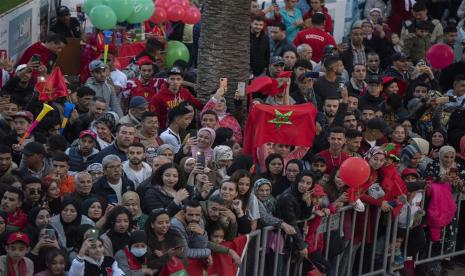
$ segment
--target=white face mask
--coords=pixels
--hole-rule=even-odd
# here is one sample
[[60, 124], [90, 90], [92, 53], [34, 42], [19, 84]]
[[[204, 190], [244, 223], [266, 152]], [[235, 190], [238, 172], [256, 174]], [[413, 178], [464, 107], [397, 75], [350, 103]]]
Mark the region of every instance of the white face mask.
[[146, 247], [142, 248], [136, 248], [132, 247], [131, 250], [130, 250], [133, 255], [137, 257], [141, 257], [145, 255], [147, 251], [147, 248]]

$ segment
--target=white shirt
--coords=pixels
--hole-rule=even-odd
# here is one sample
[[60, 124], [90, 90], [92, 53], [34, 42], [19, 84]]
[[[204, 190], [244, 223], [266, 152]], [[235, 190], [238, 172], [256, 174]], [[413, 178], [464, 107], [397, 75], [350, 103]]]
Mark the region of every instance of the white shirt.
[[164, 143], [169, 144], [173, 146], [175, 151], [175, 154], [181, 149], [182, 143], [180, 136], [173, 131], [169, 128], [168, 127], [165, 131], [160, 134], [160, 138]]
[[123, 90], [126, 88], [127, 84], [127, 77], [124, 73], [119, 70], [115, 69], [115, 70], [111, 72], [111, 77], [113, 84], [118, 86], [122, 88]]
[[152, 173], [152, 169], [149, 164], [145, 163], [147, 162], [142, 162], [142, 169], [138, 171], [133, 170], [129, 165], [129, 160], [122, 162], [124, 172], [130, 181], [134, 182], [135, 188], [136, 190], [139, 185], [139, 184], [150, 177]]
[[122, 181], [120, 177], [118, 184], [112, 184], [108, 182], [109, 186], [115, 191], [117, 198], [118, 201], [118, 205], [121, 205], [122, 203]]

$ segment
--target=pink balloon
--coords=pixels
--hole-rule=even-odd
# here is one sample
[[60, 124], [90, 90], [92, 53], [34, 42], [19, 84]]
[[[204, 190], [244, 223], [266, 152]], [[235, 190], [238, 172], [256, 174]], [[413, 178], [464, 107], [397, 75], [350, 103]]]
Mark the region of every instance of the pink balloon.
[[161, 23], [167, 20], [167, 13], [165, 9], [159, 6], [154, 8], [156, 9], [155, 10], [153, 15], [151, 16], [150, 21], [157, 24]]
[[201, 18], [201, 14], [199, 9], [196, 6], [192, 5], [185, 9], [185, 15], [183, 21], [186, 24], [195, 24], [199, 22]]
[[167, 10], [168, 21], [175, 22], [180, 21], [184, 18], [185, 12], [183, 7], [179, 5], [171, 5]]
[[179, 5], [183, 7], [184, 8], [190, 7], [189, 6], [189, 1], [187, 0], [171, 0], [171, 5]]
[[340, 167], [339, 176], [344, 183], [348, 186], [353, 188], [357, 188], [364, 184], [368, 179], [370, 175], [370, 167], [368, 163], [363, 158], [357, 157], [352, 157], [347, 159], [342, 163]]
[[447, 67], [453, 62], [455, 57], [453, 51], [447, 44], [441, 43], [440, 44], [436, 44], [434, 45], [427, 51], [426, 56], [427, 61], [430, 63], [432, 68], [437, 69], [442, 69]]
[[156, 0], [155, 3], [155, 7], [161, 7], [166, 10], [170, 5], [171, 5], [170, 0]]

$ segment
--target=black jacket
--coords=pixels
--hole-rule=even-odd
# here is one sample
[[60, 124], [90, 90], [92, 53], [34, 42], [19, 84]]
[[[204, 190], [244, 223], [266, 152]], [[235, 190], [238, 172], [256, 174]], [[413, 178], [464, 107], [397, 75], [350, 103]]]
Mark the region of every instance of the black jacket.
[[112, 144], [108, 146], [95, 155], [88, 159], [87, 164], [88, 165], [92, 164], [93, 163], [102, 163], [103, 158], [108, 155], [112, 155], [110, 154], [116, 155], [120, 158], [122, 162], [126, 161], [127, 159], [126, 153], [118, 148], [116, 144], [116, 139]]
[[257, 76], [265, 72], [266, 68], [268, 67], [270, 55], [269, 40], [268, 36], [262, 32], [257, 38], [255, 34], [250, 33], [250, 66], [254, 75]]
[[11, 95], [11, 101], [18, 103], [21, 107], [25, 108], [29, 102], [33, 98], [34, 88], [33, 86], [29, 85], [28, 86], [24, 88], [19, 86], [19, 83], [20, 79], [16, 76], [15, 76], [8, 80], [8, 81], [1, 90], [7, 91], [7, 93]]
[[282, 195], [278, 197], [277, 204], [277, 217], [281, 218], [285, 222], [293, 226], [297, 233], [293, 236], [294, 240], [294, 244], [298, 250], [301, 250], [308, 247], [305, 241], [303, 236], [302, 229], [303, 223], [298, 223], [298, 221], [308, 219], [312, 216], [312, 206], [308, 206], [302, 199], [302, 194], [298, 190], [296, 184], [294, 184], [287, 189], [286, 189]]
[[289, 42], [287, 38], [284, 38], [282, 41], [274, 42], [274, 44], [272, 48], [271, 49], [271, 56], [283, 56], [283, 54], [287, 51], [297, 51], [295, 46], [293, 43]]
[[70, 25], [68, 26], [61, 22], [57, 20], [57, 21], [53, 26], [52, 25], [50, 30], [55, 33], [63, 36], [69, 38], [81, 38], [80, 24], [78, 20], [76, 18], [72, 17], [70, 19]]
[[[103, 200], [104, 203], [107, 204], [107, 196], [110, 195], [116, 195], [115, 191], [109, 185], [106, 176], [102, 176], [93, 186], [92, 189], [92, 193], [94, 193]], [[134, 191], [135, 189], [134, 183], [130, 180], [124, 175], [120, 178], [122, 178], [122, 184], [121, 195], [128, 191]]]
[[[352, 75], [354, 63], [353, 65], [353, 54], [352, 45], [350, 42], [348, 49], [341, 53], [341, 58], [343, 62], [344, 66], [344, 67], [347, 71], [350, 77]], [[372, 51], [374, 51], [367, 47], [364, 47], [365, 56], [367, 56], [368, 53]]]
[[359, 100], [359, 109], [361, 110], [365, 107], [369, 106], [372, 107], [376, 107], [380, 109], [383, 105], [384, 101], [384, 98], [381, 94], [379, 97], [375, 97], [368, 93], [368, 90]]
[[[141, 206], [143, 212], [149, 215], [152, 210], [160, 208], [166, 208], [171, 218], [182, 209], [181, 206], [174, 203], [174, 198], [170, 195], [163, 191], [159, 185], [153, 186], [152, 184], [146, 191]], [[188, 186], [185, 187], [191, 196], [193, 193], [193, 189]]]

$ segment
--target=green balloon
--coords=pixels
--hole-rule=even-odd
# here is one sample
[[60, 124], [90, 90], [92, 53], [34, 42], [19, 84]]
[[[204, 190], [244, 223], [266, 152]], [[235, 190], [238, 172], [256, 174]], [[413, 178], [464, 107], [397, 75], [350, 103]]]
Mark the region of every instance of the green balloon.
[[102, 30], [106, 30], [111, 29], [116, 25], [117, 19], [115, 12], [109, 7], [105, 5], [100, 5], [96, 6], [90, 11], [89, 16], [91, 21], [94, 26]]
[[166, 67], [172, 67], [175, 61], [180, 60], [182, 60], [186, 62], [189, 62], [190, 56], [188, 48], [181, 42], [177, 41], [169, 41], [167, 45], [166, 59], [165, 64]]
[[83, 11], [89, 14], [93, 7], [103, 4], [103, 0], [85, 0], [85, 1], [82, 7]]
[[133, 11], [131, 15], [127, 18], [127, 21], [132, 24], [138, 23], [142, 23], [143, 21], [147, 20], [153, 15], [154, 11], [154, 4], [152, 0], [134, 0], [133, 3]]
[[133, 10], [133, 8], [134, 0], [103, 0], [103, 4], [104, 4], [112, 8], [115, 13], [117, 17], [117, 21], [119, 22], [123, 22], [132, 14]]

